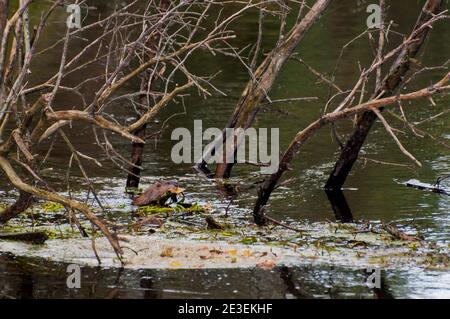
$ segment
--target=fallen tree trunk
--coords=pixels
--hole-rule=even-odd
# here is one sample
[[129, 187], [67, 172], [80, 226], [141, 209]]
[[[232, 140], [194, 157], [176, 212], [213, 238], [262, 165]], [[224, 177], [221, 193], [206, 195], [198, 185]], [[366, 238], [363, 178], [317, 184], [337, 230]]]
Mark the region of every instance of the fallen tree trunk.
[[[315, 4], [304, 18], [293, 27], [284, 40], [279, 43], [264, 60], [252, 75], [252, 79], [248, 82], [243, 92], [227, 125], [227, 128], [241, 128], [246, 129], [250, 127], [260, 109], [260, 104], [264, 98], [266, 98], [272, 87], [281, 69], [285, 63], [310, 29], [323, 13], [331, 2], [331, 0], [317, 0]], [[223, 163], [218, 163], [216, 167], [215, 178], [229, 178], [234, 164], [226, 161]], [[218, 143], [223, 143], [224, 157], [228, 154], [235, 154], [238, 146], [236, 143], [227, 143], [225, 130], [224, 129], [223, 140]], [[214, 154], [220, 145], [216, 145], [213, 150], [206, 151], [200, 164], [196, 167], [209, 175], [209, 171], [207, 167], [208, 158], [205, 158], [206, 154]]]
[[447, 73], [445, 77], [433, 86], [411, 93], [374, 100], [336, 112], [329, 113], [323, 116], [311, 124], [303, 130], [297, 133], [290, 145], [281, 158], [277, 172], [268, 177], [263, 185], [258, 192], [258, 197], [253, 212], [253, 216], [256, 224], [263, 225], [267, 223], [264, 213], [264, 208], [283, 173], [289, 169], [289, 165], [295, 155], [299, 152], [302, 145], [317, 131], [324, 126], [340, 119], [348, 118], [355, 115], [361, 114], [369, 110], [378, 109], [398, 103], [400, 101], [408, 101], [420, 98], [425, 98], [437, 93], [450, 91], [450, 85], [447, 85], [450, 80], [450, 73]]
[[[393, 64], [388, 74], [383, 81], [382, 86], [377, 88], [373, 98], [380, 96], [381, 98], [393, 95], [401, 86], [405, 75], [410, 68], [412, 59], [416, 56], [425, 42], [429, 33], [429, 27], [424, 27], [433, 17], [440, 12], [443, 2], [442, 0], [428, 0], [425, 4], [411, 35], [411, 40], [402, 50]], [[369, 133], [371, 128], [377, 119], [377, 115], [371, 111], [367, 111], [358, 118], [357, 123], [341, 152], [339, 158], [334, 167], [325, 186], [326, 189], [341, 189], [351, 171], [354, 164], [358, 158], [361, 149]]]

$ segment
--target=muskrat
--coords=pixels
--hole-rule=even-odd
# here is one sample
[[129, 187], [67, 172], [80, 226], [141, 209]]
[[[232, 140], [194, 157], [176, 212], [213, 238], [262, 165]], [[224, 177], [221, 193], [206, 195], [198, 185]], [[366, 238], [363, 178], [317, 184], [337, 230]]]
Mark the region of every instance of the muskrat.
[[184, 189], [179, 187], [178, 183], [174, 181], [160, 181], [151, 185], [139, 196], [133, 199], [133, 205], [140, 206], [155, 205], [160, 206], [164, 206], [168, 199], [172, 199], [175, 203], [177, 200], [177, 195], [184, 192]]

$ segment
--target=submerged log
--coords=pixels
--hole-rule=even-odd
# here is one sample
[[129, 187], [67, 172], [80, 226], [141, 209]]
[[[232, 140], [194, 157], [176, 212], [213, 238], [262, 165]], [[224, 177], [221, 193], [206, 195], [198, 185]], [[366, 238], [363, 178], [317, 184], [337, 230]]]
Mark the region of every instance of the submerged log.
[[421, 181], [414, 179], [412, 179], [405, 182], [404, 185], [414, 188], [422, 190], [430, 191], [436, 193], [442, 194], [450, 196], [450, 190], [449, 188], [445, 188], [438, 184], [431, 184], [420, 182]]
[[30, 242], [30, 243], [39, 245], [43, 244], [49, 239], [48, 235], [44, 232], [34, 232], [30, 233], [11, 233], [1, 234], [0, 232], [0, 240], [8, 240], [15, 241]]

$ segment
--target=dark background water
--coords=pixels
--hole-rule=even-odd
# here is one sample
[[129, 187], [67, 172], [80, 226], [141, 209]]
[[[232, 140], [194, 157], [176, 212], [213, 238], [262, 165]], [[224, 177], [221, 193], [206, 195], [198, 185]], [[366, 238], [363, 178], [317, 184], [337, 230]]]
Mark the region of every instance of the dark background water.
[[[391, 116], [385, 115], [392, 124], [407, 134], [399, 136], [406, 148], [422, 162], [423, 168], [417, 169], [358, 162], [346, 184], [344, 192], [355, 219], [398, 223], [421, 233], [428, 239], [436, 240], [445, 245], [450, 244], [450, 198], [407, 188], [397, 182], [414, 177], [429, 183], [450, 172], [450, 151], [426, 138], [418, 139]], [[145, 178], [165, 177], [189, 179], [187, 191], [200, 201], [227, 201], [212, 183], [192, 174], [190, 165], [176, 165], [171, 161], [170, 152], [175, 142], [170, 139], [171, 131], [177, 127], [192, 128], [194, 120], [201, 119], [204, 127], [224, 127], [248, 78], [247, 72], [237, 61], [229, 58], [200, 53], [193, 56], [190, 65], [200, 76], [221, 72], [214, 82], [227, 96], [216, 95], [206, 100], [194, 93], [185, 101], [187, 114], [172, 118], [157, 144], [149, 143], [145, 153]], [[328, 128], [324, 128], [303, 147], [285, 178], [296, 178], [293, 182], [275, 192], [270, 201], [270, 215], [280, 219], [323, 221], [334, 218], [333, 211], [322, 188], [334, 164], [338, 150]], [[298, 62], [291, 61], [286, 64], [271, 93], [272, 99], [312, 96], [318, 96], [318, 101], [282, 103], [266, 108], [257, 118], [256, 127], [280, 128], [281, 150], [286, 147], [296, 132], [302, 129], [319, 116], [328, 97], [328, 87], [317, 83], [317, 79]], [[311, 30], [297, 50], [298, 56], [321, 72], [330, 75], [341, 53], [342, 47], [365, 29], [367, 1], [334, 1], [325, 15]], [[202, 297], [204, 293], [211, 297], [231, 296], [211, 277], [225, 272], [220, 271], [205, 273], [201, 271], [159, 273], [155, 275], [156, 288], [147, 290], [138, 284], [141, 273], [124, 274], [121, 278], [121, 297], [174, 297], [179, 296]], [[373, 296], [362, 284], [360, 276], [356, 271], [322, 268], [291, 270], [297, 286], [301, 286], [306, 296], [344, 297], [347, 292], [351, 296]], [[32, 296], [65, 296], [63, 276], [56, 278], [54, 284], [63, 290], [52, 290], [53, 271], [47, 269], [47, 275], [33, 269], [29, 272], [15, 266], [14, 259], [5, 256], [0, 263], [6, 286], [11, 285], [16, 294], [23, 280], [25, 286], [32, 282]], [[230, 291], [240, 291], [235, 296], [270, 297], [284, 297], [290, 289], [277, 271], [270, 273], [271, 280], [259, 287], [258, 271], [235, 271], [228, 271], [231, 285]], [[433, 275], [420, 276], [406, 272], [396, 272], [387, 277], [396, 296], [423, 296], [437, 290], [437, 295], [450, 294], [450, 279], [439, 275], [445, 284], [441, 287], [434, 287]], [[359, 76], [358, 64], [367, 65], [371, 61], [373, 54], [366, 36], [352, 44], [346, 49], [336, 73], [336, 82], [344, 90], [352, 87]], [[376, 124], [363, 150], [363, 156], [385, 162], [409, 163], [380, 124]], [[426, 66], [440, 65], [449, 59], [450, 39], [450, 26], [448, 22], [440, 22], [434, 28], [421, 54], [421, 63]], [[394, 30], [407, 35], [411, 30], [424, 1], [409, 0], [405, 1], [389, 1], [389, 18], [395, 21]], [[438, 106], [432, 107], [428, 101], [415, 101], [404, 106], [411, 121], [423, 119], [448, 109], [450, 99], [436, 98]], [[242, 47], [255, 41], [257, 33], [257, 12], [246, 15], [233, 25], [239, 39], [237, 44]], [[124, 173], [103, 158], [103, 168], [86, 167], [101, 188], [107, 189], [111, 182], [124, 181]], [[59, 65], [60, 51], [53, 50], [38, 60], [32, 67], [33, 79], [37, 84], [48, 77]], [[66, 131], [78, 148], [87, 154], [98, 155], [98, 149], [86, 137], [90, 132], [77, 125]], [[55, 169], [49, 177], [57, 186], [58, 174], [65, 173], [68, 161], [67, 150], [62, 142], [58, 141], [50, 163]], [[448, 114], [419, 127], [448, 143], [450, 122]], [[47, 46], [64, 34], [65, 13], [62, 8], [52, 19], [49, 31], [43, 39], [42, 48]], [[100, 280], [95, 279], [99, 272], [91, 269], [87, 278], [102, 288], [92, 296], [102, 297], [115, 286], [114, 277], [117, 271], [110, 271]], [[278, 37], [278, 24], [275, 18], [269, 19], [264, 30], [264, 51], [268, 52]], [[412, 90], [426, 86], [442, 77], [443, 71], [436, 71], [419, 78], [407, 90]], [[255, 177], [256, 168], [239, 166], [234, 172], [235, 181], [242, 182]], [[235, 202], [239, 208], [251, 208], [255, 199], [255, 190], [242, 192]], [[109, 1], [89, 1], [98, 8], [89, 12], [88, 20], [94, 20], [99, 13], [105, 14], [114, 4]], [[167, 117], [183, 111], [181, 104], [171, 104], [152, 125], [156, 130]], [[79, 103], [78, 98], [70, 95], [58, 96], [58, 105], [65, 106]], [[345, 134], [351, 131], [351, 121], [342, 121], [338, 126], [340, 134]], [[125, 157], [130, 147], [125, 141], [114, 140]], [[392, 34], [388, 46], [393, 47], [401, 41], [401, 36]], [[342, 277], [341, 283], [324, 284], [328, 277]], [[88, 39], [94, 39], [98, 31], [94, 30], [82, 35]], [[6, 193], [11, 188], [3, 179], [0, 186]], [[137, 89], [137, 83], [132, 83], [124, 89], [130, 92]], [[86, 96], [95, 92], [95, 87], [84, 88]], [[192, 286], [187, 282], [191, 279], [202, 284], [198, 287]], [[32, 20], [38, 18], [40, 9], [32, 11]], [[102, 67], [95, 64], [89, 72], [97, 71]], [[83, 45], [83, 40], [76, 40], [74, 45]], [[68, 80], [76, 83], [77, 75]], [[266, 291], [274, 286], [272, 295]], [[241, 281], [245, 277], [252, 285]], [[81, 296], [91, 296], [87, 293], [80, 292]], [[75, 187], [83, 189], [82, 182]], [[313, 276], [319, 272], [319, 280]]]

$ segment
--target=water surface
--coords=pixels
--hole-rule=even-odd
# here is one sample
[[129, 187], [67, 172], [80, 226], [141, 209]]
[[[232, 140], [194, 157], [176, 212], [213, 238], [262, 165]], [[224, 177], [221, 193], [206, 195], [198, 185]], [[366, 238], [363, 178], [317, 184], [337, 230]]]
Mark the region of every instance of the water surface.
[[[267, 273], [261, 270], [203, 271], [146, 271], [138, 272], [87, 268], [84, 273], [89, 286], [75, 293], [65, 289], [65, 269], [63, 265], [33, 261], [31, 266], [11, 256], [1, 256], [0, 294], [13, 297], [113, 297], [136, 298], [269, 297], [282, 298], [291, 297], [356, 298], [376, 297], [364, 284], [365, 273], [361, 270], [335, 269], [331, 267], [318, 267], [291, 269], [278, 269]], [[443, 196], [407, 188], [397, 182], [413, 178], [429, 183], [450, 172], [450, 154], [448, 150], [426, 139], [417, 138], [391, 116], [386, 116], [393, 125], [406, 133], [401, 139], [407, 149], [423, 163], [423, 169], [409, 169], [397, 166], [387, 166], [361, 161], [357, 163], [345, 186], [344, 192], [355, 220], [395, 222], [443, 245], [450, 245], [450, 197]], [[192, 128], [194, 120], [202, 119], [204, 127], [223, 128], [248, 78], [247, 70], [234, 60], [202, 53], [195, 55], [190, 63], [199, 75], [209, 75], [222, 71], [213, 83], [228, 95], [216, 95], [206, 100], [194, 93], [186, 100], [187, 114], [172, 118], [157, 143], [149, 143], [145, 153], [144, 184], [159, 178], [176, 178], [183, 182], [192, 199], [203, 202], [213, 202], [220, 207], [227, 206], [229, 199], [215, 187], [214, 183], [193, 174], [190, 165], [175, 165], [170, 158], [171, 149], [175, 142], [170, 140], [171, 130], [177, 127]], [[334, 164], [339, 148], [332, 140], [329, 129], [325, 128], [307, 143], [292, 164], [293, 170], [284, 176], [296, 180], [276, 191], [271, 198], [269, 211], [272, 216], [281, 220], [323, 221], [334, 218], [333, 210], [322, 188]], [[283, 69], [271, 94], [272, 99], [312, 96], [318, 97], [318, 101], [281, 103], [266, 109], [258, 116], [255, 127], [280, 128], [281, 148], [286, 148], [294, 134], [305, 127], [320, 115], [329, 94], [328, 87], [317, 83], [317, 79], [296, 61], [289, 61]], [[298, 56], [316, 69], [329, 75], [335, 67], [343, 46], [365, 29], [366, 1], [334, 1], [325, 15], [308, 34], [297, 51]], [[412, 270], [385, 273], [385, 282], [390, 294], [395, 297], [450, 297], [450, 279], [448, 274]], [[345, 89], [352, 87], [358, 76], [358, 64], [367, 65], [373, 57], [366, 37], [349, 46], [345, 51], [336, 74], [336, 84]], [[387, 162], [410, 164], [380, 124], [376, 124], [362, 152], [364, 157]], [[422, 53], [422, 65], [431, 66], [443, 64], [448, 58], [450, 24], [441, 22], [433, 28], [433, 32]], [[395, 19], [395, 30], [406, 35], [412, 27], [424, 1], [389, 1], [389, 19]], [[115, 199], [126, 198], [119, 185], [125, 181], [123, 172], [102, 157], [103, 168], [86, 167], [99, 189], [115, 189]], [[406, 105], [410, 121], [419, 120], [448, 109], [449, 99], [437, 98], [438, 107], [431, 107], [427, 101], [417, 101]], [[64, 186], [58, 176], [65, 173], [68, 162], [68, 152], [62, 141], [57, 140], [50, 163], [55, 169], [47, 176], [55, 185]], [[256, 40], [257, 24], [257, 13], [250, 13], [234, 25], [241, 47]], [[54, 50], [42, 57], [32, 68], [33, 80], [37, 83], [45, 79], [58, 65], [60, 51]], [[81, 151], [99, 157], [98, 149], [87, 137], [92, 133], [77, 125], [65, 131]], [[447, 115], [420, 127], [444, 141], [450, 141], [450, 122]], [[41, 47], [48, 45], [64, 33], [65, 14], [62, 8], [51, 21], [52, 32], [47, 32]], [[240, 166], [234, 170], [235, 181], [247, 185], [249, 180], [258, 180], [257, 168]], [[269, 20], [264, 32], [264, 48], [267, 53], [278, 36], [278, 25], [275, 19]], [[236, 209], [251, 209], [256, 195], [255, 189], [241, 191], [234, 203]], [[183, 111], [181, 104], [174, 104], [159, 115], [151, 127], [156, 129], [171, 115]], [[113, 7], [110, 1], [95, 0], [96, 10], [90, 10], [88, 20], [94, 20], [99, 12], [105, 13]], [[437, 81], [443, 72], [433, 72], [431, 77], [421, 77], [408, 90], [416, 89], [430, 84], [430, 78]], [[57, 104], [65, 107], [80, 102], [72, 95], [58, 96]], [[14, 195], [9, 185], [2, 178], [0, 195], [9, 201]], [[351, 131], [351, 122], [345, 121], [338, 124], [339, 132], [344, 135]], [[130, 148], [126, 141], [116, 139], [118, 148], [126, 157]], [[82, 35], [87, 39], [94, 39], [97, 31], [90, 31]], [[400, 42], [401, 36], [392, 36], [391, 48]], [[85, 189], [81, 179], [75, 180], [74, 188]], [[137, 83], [130, 83], [125, 90], [130, 92], [137, 89]], [[95, 93], [95, 87], [84, 88], [87, 95]], [[75, 84], [78, 78], [74, 76], [67, 81]], [[33, 14], [32, 20], [40, 16], [37, 9]], [[94, 65], [90, 71], [98, 70], [102, 65]], [[76, 40], [74, 45], [83, 45], [83, 40]], [[116, 114], [123, 119], [127, 114]]]

